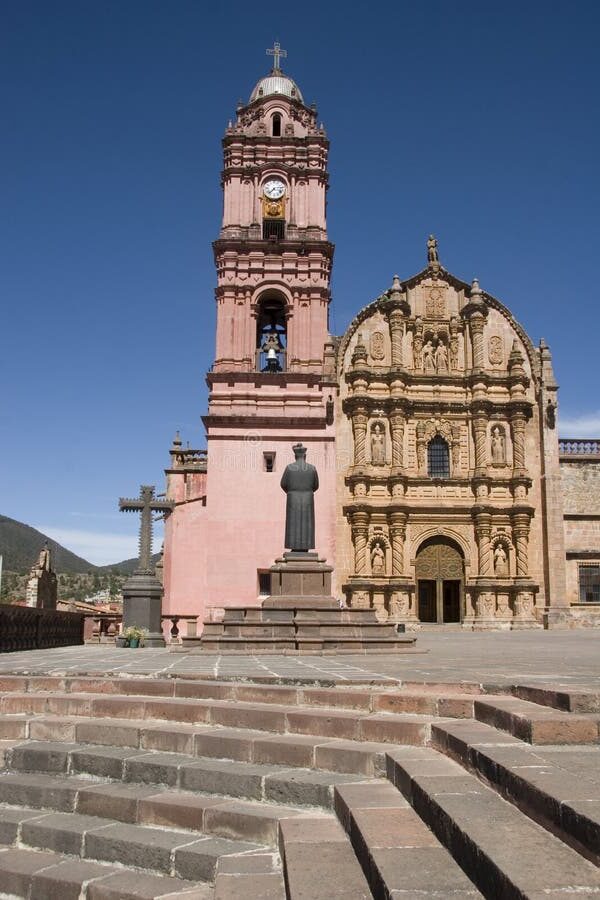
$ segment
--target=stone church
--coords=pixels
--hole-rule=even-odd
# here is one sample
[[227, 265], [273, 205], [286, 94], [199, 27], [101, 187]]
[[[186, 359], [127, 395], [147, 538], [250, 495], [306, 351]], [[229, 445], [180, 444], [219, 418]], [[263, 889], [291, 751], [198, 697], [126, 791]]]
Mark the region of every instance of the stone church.
[[475, 629], [514, 629], [600, 623], [600, 502], [595, 510], [587, 486], [600, 486], [600, 443], [558, 440], [557, 389], [549, 348], [542, 339], [536, 347], [505, 304], [477, 284], [451, 275], [432, 235], [424, 246], [424, 267], [415, 274], [394, 275], [389, 289], [362, 308], [341, 337], [329, 334], [330, 281], [334, 250], [327, 231], [328, 139], [315, 107], [306, 105], [299, 86], [280, 68], [281, 48], [275, 44], [273, 70], [256, 84], [247, 104], [239, 106], [223, 137], [223, 220], [215, 245], [217, 321], [215, 358], [208, 372], [207, 450], [192, 449], [175, 436], [167, 476], [167, 496], [176, 504], [166, 523], [164, 553], [165, 613], [196, 614], [201, 621], [224, 607], [258, 605], [270, 591], [269, 568], [283, 551], [285, 500], [279, 481], [297, 440], [308, 448], [308, 460], [318, 468], [320, 484], [315, 503], [317, 552], [334, 567], [334, 590], [341, 603], [353, 608], [374, 608], [380, 620], [403, 623], [408, 629], [452, 623]]

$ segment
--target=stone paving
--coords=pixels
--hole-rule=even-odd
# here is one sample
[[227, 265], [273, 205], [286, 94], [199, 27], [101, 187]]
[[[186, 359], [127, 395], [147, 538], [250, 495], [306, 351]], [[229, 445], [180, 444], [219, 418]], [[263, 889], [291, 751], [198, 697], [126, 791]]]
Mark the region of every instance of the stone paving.
[[424, 632], [418, 636], [417, 651], [413, 653], [323, 656], [219, 655], [195, 651], [180, 653], [156, 649], [129, 650], [105, 646], [74, 647], [12, 653], [0, 655], [0, 673], [78, 673], [229, 678], [252, 678], [363, 682], [373, 680], [449, 682], [466, 681], [501, 685], [525, 680], [580, 685], [600, 685], [600, 630], [579, 631], [536, 631], [500, 633]]

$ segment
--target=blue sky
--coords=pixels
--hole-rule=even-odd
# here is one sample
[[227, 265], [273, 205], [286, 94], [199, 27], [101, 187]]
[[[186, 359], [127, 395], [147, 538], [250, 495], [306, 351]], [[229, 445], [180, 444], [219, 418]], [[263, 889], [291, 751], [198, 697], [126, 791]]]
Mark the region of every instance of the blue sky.
[[308, 103], [315, 100], [331, 141], [329, 227], [336, 249], [331, 327], [341, 334], [356, 311], [389, 286], [394, 271], [404, 278], [423, 268], [427, 233], [438, 235], [442, 264], [466, 281], [477, 275], [483, 287], [506, 303], [537, 343], [542, 335], [550, 344], [561, 389], [561, 434], [600, 436], [600, 404], [594, 343], [599, 319], [597, 294], [599, 125], [596, 111], [600, 65], [597, 47], [600, 7], [596, 2], [553, 3], [539, 2], [318, 3], [260, 5], [157, 0], [5, 0], [0, 10], [0, 84], [3, 136], [0, 145], [0, 267], [1, 325], [0, 512], [41, 528], [93, 562], [111, 562], [135, 553], [136, 517], [117, 513], [117, 496], [135, 493], [140, 483], [165, 484], [162, 475], [175, 429], [194, 446], [204, 446], [200, 417], [206, 406], [205, 372], [213, 358], [215, 276], [211, 246], [220, 224], [220, 139], [239, 98], [247, 99], [255, 81], [270, 68], [264, 51], [278, 38], [289, 53], [285, 68], [298, 82]]

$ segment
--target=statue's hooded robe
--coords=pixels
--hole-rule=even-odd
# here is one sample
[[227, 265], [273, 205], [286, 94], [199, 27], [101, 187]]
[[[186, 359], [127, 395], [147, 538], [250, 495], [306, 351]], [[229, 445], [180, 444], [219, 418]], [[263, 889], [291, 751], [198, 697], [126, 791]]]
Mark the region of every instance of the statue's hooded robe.
[[281, 481], [281, 487], [287, 494], [286, 512], [285, 547], [293, 551], [307, 551], [315, 548], [314, 493], [319, 487], [318, 475], [315, 467], [306, 463], [304, 452], [296, 455], [296, 461], [288, 465], [284, 471]]

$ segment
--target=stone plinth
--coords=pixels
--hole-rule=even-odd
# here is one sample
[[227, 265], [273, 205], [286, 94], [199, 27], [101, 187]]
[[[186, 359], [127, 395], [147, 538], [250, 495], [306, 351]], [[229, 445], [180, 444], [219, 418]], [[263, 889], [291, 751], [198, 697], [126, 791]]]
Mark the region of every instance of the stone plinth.
[[143, 643], [147, 647], [164, 647], [166, 644], [161, 627], [162, 596], [163, 592], [162, 586], [156, 577], [150, 574], [134, 574], [123, 584], [123, 629], [133, 625], [146, 629], [147, 633]]
[[379, 622], [374, 609], [364, 610], [340, 608], [338, 603], [331, 595], [331, 567], [314, 552], [289, 552], [280, 557], [271, 568], [271, 595], [265, 599], [261, 607], [227, 607], [221, 622], [205, 622], [200, 644], [205, 651], [252, 653], [261, 652], [284, 653], [361, 652], [395, 650], [413, 648], [416, 638], [398, 633], [394, 624]]

